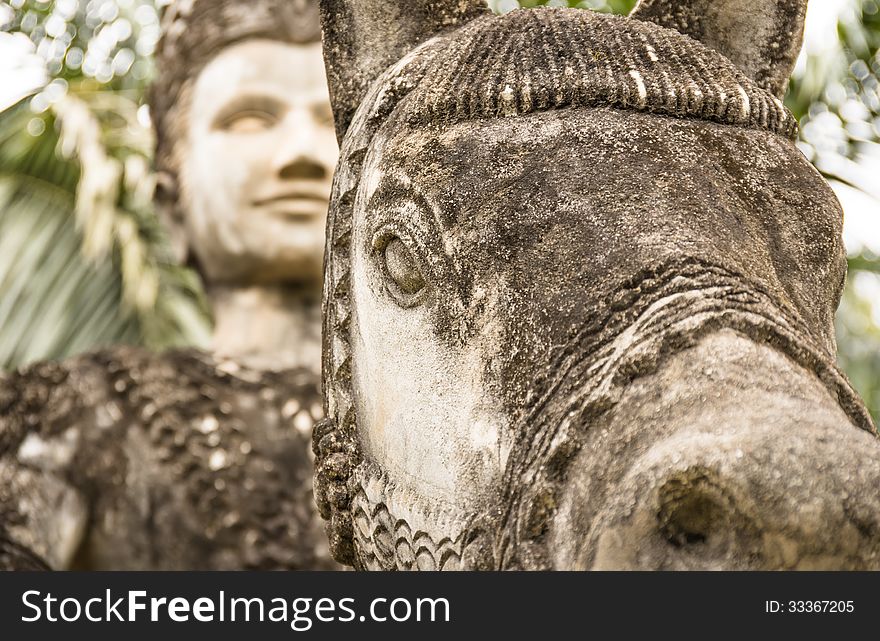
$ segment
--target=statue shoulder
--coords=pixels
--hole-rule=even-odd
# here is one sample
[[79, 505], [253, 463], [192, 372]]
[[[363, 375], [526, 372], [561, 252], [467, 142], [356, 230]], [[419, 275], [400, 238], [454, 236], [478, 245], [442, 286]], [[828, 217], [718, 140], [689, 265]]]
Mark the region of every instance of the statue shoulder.
[[[42, 363], [5, 375], [0, 382], [0, 506], [17, 515], [17, 526], [0, 530], [0, 547], [31, 552], [51, 567], [128, 568], [228, 568], [327, 567], [319, 542], [324, 538], [312, 505], [309, 441], [314, 421], [322, 415], [318, 374], [307, 370], [258, 371], [195, 349], [153, 353], [139, 348], [117, 347], [54, 363]], [[61, 542], [51, 534], [61, 529], [74, 533]], [[26, 556], [0, 553], [23, 565]], [[65, 505], [64, 515], [48, 508], [50, 504]], [[54, 527], [59, 519], [71, 527]]]
[[75, 472], [83, 456], [83, 433], [89, 432], [95, 421], [95, 408], [104, 407], [111, 390], [106, 374], [106, 362], [112, 356], [107, 352], [96, 352], [58, 362], [41, 362], [0, 375], [0, 567], [11, 569], [65, 568], [69, 566], [82, 539], [88, 518], [88, 505], [86, 494], [77, 482]]
[[71, 427], [81, 422], [89, 408], [97, 406], [110, 396], [111, 389], [106, 366], [107, 361], [113, 358], [109, 351], [101, 351], [75, 357], [62, 361], [50, 361], [40, 362], [0, 374], [0, 455], [17, 449], [29, 434], [51, 440], [64, 434]]

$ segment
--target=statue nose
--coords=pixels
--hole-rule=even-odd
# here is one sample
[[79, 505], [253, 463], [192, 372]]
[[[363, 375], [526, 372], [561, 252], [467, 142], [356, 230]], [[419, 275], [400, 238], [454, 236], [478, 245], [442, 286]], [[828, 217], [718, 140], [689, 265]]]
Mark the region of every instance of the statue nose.
[[326, 167], [314, 160], [305, 156], [298, 156], [282, 166], [279, 172], [279, 176], [285, 180], [323, 180], [327, 178], [328, 170]]
[[743, 439], [726, 437], [698, 438], [688, 444], [681, 442], [660, 444], [638, 461], [623, 485], [627, 490], [611, 502], [597, 526], [599, 537], [594, 568], [659, 569], [880, 569], [880, 462], [869, 442], [872, 436], [851, 427], [850, 439], [805, 427], [803, 434], [780, 434], [769, 432]]
[[738, 529], [754, 530], [755, 525], [747, 513], [743, 512], [734, 495], [725, 485], [724, 481], [708, 469], [698, 466], [672, 472], [658, 489], [656, 525], [662, 537], [671, 545], [678, 548], [706, 544], [715, 538], [728, 536]]

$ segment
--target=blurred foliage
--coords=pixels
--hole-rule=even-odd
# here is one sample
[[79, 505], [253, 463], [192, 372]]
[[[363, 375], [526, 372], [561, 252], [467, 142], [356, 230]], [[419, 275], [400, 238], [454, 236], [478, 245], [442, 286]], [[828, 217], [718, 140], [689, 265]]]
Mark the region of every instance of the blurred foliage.
[[[26, 40], [45, 75], [37, 90], [0, 115], [0, 370], [41, 358], [59, 358], [103, 343], [134, 342], [157, 348], [180, 344], [205, 344], [209, 333], [205, 302], [193, 274], [172, 264], [148, 196], [151, 192], [149, 119], [141, 100], [152, 73], [151, 56], [159, 37], [157, 0], [0, 0], [0, 38]], [[880, 199], [880, 184], [869, 160], [880, 162], [880, 0], [811, 0], [841, 3], [836, 40], [801, 57], [786, 102], [802, 122], [801, 149], [826, 177]], [[880, 418], [880, 258], [864, 247], [855, 248], [850, 258], [851, 275], [838, 318], [840, 360], [876, 416]], [[622, 14], [630, 12], [636, 0], [488, 0], [493, 10], [503, 13], [519, 7], [568, 6]]]
[[151, 171], [152, 135], [141, 100], [151, 74], [150, 58], [159, 35], [158, 17], [152, 1], [99, 2], [14, 0], [0, 4], [2, 30], [28, 36], [48, 82], [35, 95], [25, 97], [0, 116], [0, 370], [40, 359], [59, 358], [101, 345], [120, 343], [142, 344], [157, 349], [178, 345], [204, 344], [209, 338], [207, 311], [196, 276], [173, 263], [153, 208], [154, 178]]
[[109, 91], [132, 90], [141, 91], [150, 78], [152, 66], [151, 57], [160, 36], [158, 14], [153, 0], [8, 0], [0, 3], [0, 29], [12, 33], [23, 33], [29, 37], [36, 47], [36, 54], [43, 59], [49, 76], [66, 80], [88, 80], [91, 88]]
[[852, 258], [849, 282], [837, 318], [837, 330], [840, 359], [853, 383], [863, 395], [876, 421], [880, 418], [880, 341], [880, 297], [880, 261], [875, 256], [872, 260], [861, 257]]

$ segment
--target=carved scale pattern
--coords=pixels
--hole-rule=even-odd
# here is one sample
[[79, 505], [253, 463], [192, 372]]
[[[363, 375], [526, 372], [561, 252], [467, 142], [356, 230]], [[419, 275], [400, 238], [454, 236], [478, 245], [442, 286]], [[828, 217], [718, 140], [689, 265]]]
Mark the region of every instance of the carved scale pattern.
[[454, 540], [445, 537], [437, 543], [424, 531], [413, 531], [405, 520], [395, 518], [384, 503], [372, 504], [362, 489], [353, 496], [351, 509], [353, 517], [358, 559], [362, 568], [368, 570], [417, 570], [428, 571], [461, 569], [461, 560], [468, 542], [467, 531], [463, 532]]
[[[0, 567], [31, 568], [47, 554], [54, 547], [53, 530], [29, 514], [52, 514], [53, 506], [43, 497], [41, 481], [67, 487], [88, 504], [91, 517], [72, 567], [79, 569], [179, 570], [276, 569], [335, 569], [329, 560], [312, 502], [307, 433], [320, 414], [320, 387], [310, 370], [257, 371], [192, 350], [177, 350], [158, 355], [137, 348], [119, 347], [56, 363], [42, 363], [0, 377], [0, 480], [0, 522]], [[72, 435], [70, 460], [20, 458], [28, 437], [47, 444], [66, 443], [65, 435]]]

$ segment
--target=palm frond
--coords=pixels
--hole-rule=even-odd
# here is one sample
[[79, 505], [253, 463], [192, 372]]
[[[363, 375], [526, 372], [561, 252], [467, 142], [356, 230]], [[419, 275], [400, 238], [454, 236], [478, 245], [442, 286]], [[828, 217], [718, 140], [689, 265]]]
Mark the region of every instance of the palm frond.
[[[26, 100], [0, 115], [0, 368], [16, 367], [35, 360], [59, 358], [98, 346], [119, 343], [136, 343], [159, 349], [179, 345], [205, 344], [210, 337], [206, 307], [196, 278], [172, 264], [151, 203], [153, 187], [147, 152], [151, 146], [149, 135], [135, 120], [137, 107], [121, 96], [97, 95], [94, 106], [79, 98], [74, 90], [41, 115], [32, 113]], [[115, 146], [105, 145], [109, 137]]]
[[[71, 353], [73, 344], [91, 347], [103, 344], [136, 341], [139, 333], [137, 317], [118, 305], [96, 305], [96, 301], [119, 298], [122, 286], [111, 260], [88, 261], [80, 250], [81, 238], [75, 227], [73, 194], [78, 176], [77, 167], [58, 162], [55, 157], [53, 136], [34, 137], [27, 134], [27, 125], [34, 117], [24, 104], [0, 116], [0, 244], [0, 368], [15, 367], [38, 359], [63, 357]], [[103, 312], [101, 333], [95, 333], [94, 318]], [[43, 177], [37, 176], [41, 161], [49, 169]], [[16, 156], [22, 160], [17, 167]]]

